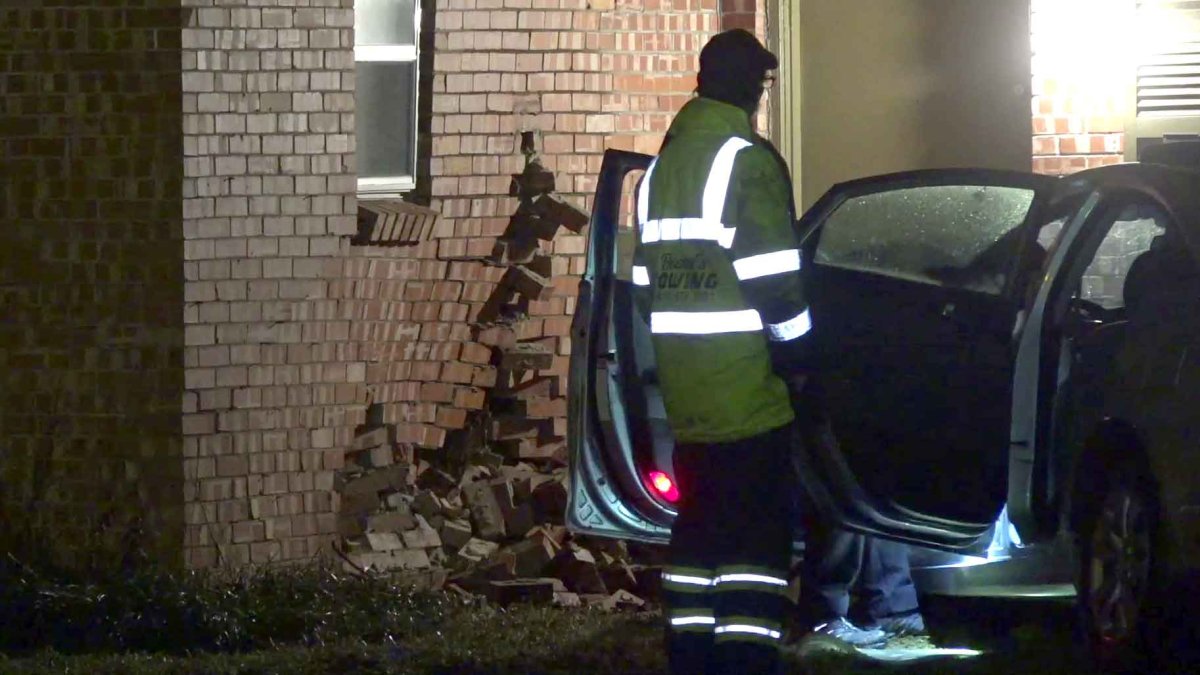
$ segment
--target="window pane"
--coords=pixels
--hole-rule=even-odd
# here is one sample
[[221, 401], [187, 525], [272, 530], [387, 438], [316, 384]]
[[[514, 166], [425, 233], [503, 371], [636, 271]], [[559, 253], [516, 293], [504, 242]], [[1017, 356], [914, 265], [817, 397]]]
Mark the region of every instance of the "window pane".
[[1135, 260], [1151, 249], [1156, 238], [1165, 233], [1165, 217], [1158, 208], [1146, 206], [1132, 206], [1126, 208], [1119, 216], [1100, 245], [1093, 259], [1084, 273], [1079, 296], [1109, 309], [1125, 307], [1124, 287], [1127, 276]]
[[355, 0], [355, 45], [415, 45], [414, 0]]
[[940, 185], [895, 190], [848, 199], [824, 223], [815, 262], [928, 283], [991, 293], [1000, 293], [1018, 249], [1018, 227], [1025, 220], [1035, 194], [1029, 189], [991, 186]]
[[359, 176], [365, 178], [415, 176], [414, 120], [416, 62], [357, 62], [356, 67], [356, 104], [357, 156]]

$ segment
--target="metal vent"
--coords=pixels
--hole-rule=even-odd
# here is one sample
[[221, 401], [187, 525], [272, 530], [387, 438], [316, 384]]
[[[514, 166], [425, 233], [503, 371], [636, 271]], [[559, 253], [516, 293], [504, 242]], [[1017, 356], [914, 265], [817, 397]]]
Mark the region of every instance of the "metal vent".
[[[1139, 0], [1138, 5], [1139, 23], [1145, 35], [1139, 36], [1148, 48], [1137, 69], [1137, 114], [1138, 118], [1200, 116], [1200, 0]], [[1169, 31], [1161, 30], [1169, 25]]]

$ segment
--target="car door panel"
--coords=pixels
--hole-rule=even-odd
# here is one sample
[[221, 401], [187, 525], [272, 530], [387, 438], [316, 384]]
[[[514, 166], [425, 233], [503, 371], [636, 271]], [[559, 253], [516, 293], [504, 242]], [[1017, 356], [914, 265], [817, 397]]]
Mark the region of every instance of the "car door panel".
[[631, 283], [617, 274], [621, 206], [628, 197], [629, 175], [645, 170], [651, 158], [639, 153], [609, 150], [604, 155], [590, 222], [587, 261], [571, 331], [572, 341], [570, 388], [570, 487], [565, 521], [575, 532], [662, 543], [668, 536], [673, 513], [669, 504], [655, 497], [647, 487], [641, 461], [654, 461], [655, 449], [662, 446], [661, 429], [656, 429], [653, 387], [642, 387], [653, 378], [653, 354], [647, 349], [646, 328], [633, 309]]
[[[839, 472], [825, 459], [825, 480], [856, 483], [859, 505], [841, 504], [851, 527], [950, 548], [986, 531], [1001, 510], [1007, 491], [1008, 435], [1013, 332], [1019, 302], [1015, 280], [1035, 236], [1032, 215], [1051, 190], [1052, 179], [1023, 174], [986, 171], [924, 171], [873, 178], [835, 187], [806, 216], [811, 234], [805, 238], [805, 279], [810, 297], [821, 381], [845, 466]], [[988, 222], [983, 203], [999, 197], [1012, 203], [997, 210], [997, 222]], [[929, 240], [913, 245], [889, 227], [910, 228], [915, 235], [930, 231]], [[941, 205], [944, 197], [963, 200], [970, 213], [963, 217]], [[841, 208], [859, 208], [868, 218], [838, 217]], [[821, 255], [822, 239], [828, 236], [836, 253]], [[856, 489], [830, 490], [847, 500]], [[970, 227], [980, 228], [979, 241], [973, 241]], [[870, 204], [891, 199], [903, 205]], [[926, 209], [921, 200], [939, 203]]]

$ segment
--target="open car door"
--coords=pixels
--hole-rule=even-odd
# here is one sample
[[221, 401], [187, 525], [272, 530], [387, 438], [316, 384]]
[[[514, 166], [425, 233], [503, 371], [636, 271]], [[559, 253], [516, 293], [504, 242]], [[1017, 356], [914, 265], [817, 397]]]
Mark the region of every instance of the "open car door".
[[931, 170], [873, 177], [836, 185], [804, 215], [803, 270], [813, 318], [812, 340], [821, 372], [816, 380], [831, 414], [836, 447], [809, 447], [804, 456], [808, 489], [821, 504], [850, 528], [939, 548], [964, 551], [984, 544], [1008, 497], [1012, 377], [1018, 319], [1030, 286], [1039, 276], [1046, 252], [1036, 242], [1036, 225], [1058, 182], [1054, 177], [989, 170]]
[[566, 521], [574, 532], [654, 542], [666, 542], [675, 513], [672, 504], [673, 492], [671, 462], [673, 444], [655, 379], [653, 352], [648, 324], [634, 311], [631, 277], [632, 223], [627, 217], [636, 181], [653, 158], [637, 153], [609, 149], [604, 156], [590, 221], [588, 253], [572, 327], [569, 406], [570, 484]]
[[[1014, 334], [1029, 282], [1037, 277], [1045, 254], [1036, 242], [1036, 225], [1058, 179], [1014, 172], [949, 170], [887, 175], [836, 185], [802, 219], [804, 273], [813, 317], [812, 341], [823, 371], [817, 381], [828, 400], [839, 445], [833, 449], [811, 448], [799, 458], [809, 492], [830, 516], [857, 530], [949, 550], [966, 551], [983, 546], [1007, 499]], [[671, 458], [674, 446], [657, 384], [649, 328], [634, 310], [629, 267], [634, 233], [628, 215], [637, 181], [651, 157], [612, 149], [605, 154], [592, 213], [587, 264], [572, 329], [570, 413], [570, 486], [566, 523], [575, 532], [664, 543], [675, 514]]]

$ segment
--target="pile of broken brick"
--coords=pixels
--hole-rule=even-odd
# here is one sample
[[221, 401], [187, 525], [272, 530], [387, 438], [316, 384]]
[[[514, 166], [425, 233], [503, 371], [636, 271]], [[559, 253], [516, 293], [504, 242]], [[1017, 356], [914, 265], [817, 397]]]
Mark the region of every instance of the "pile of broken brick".
[[411, 447], [394, 442], [389, 424], [359, 433], [348, 452], [347, 462], [335, 485], [340, 498], [339, 549], [347, 566], [359, 570], [389, 571], [419, 589], [441, 589], [498, 603], [531, 602], [570, 606], [597, 606], [608, 609], [641, 608], [657, 596], [659, 550], [615, 540], [583, 539], [571, 536], [563, 525], [567, 494], [566, 468], [526, 463], [506, 464], [503, 456], [487, 452], [477, 453], [476, 462], [455, 473], [415, 458]]

